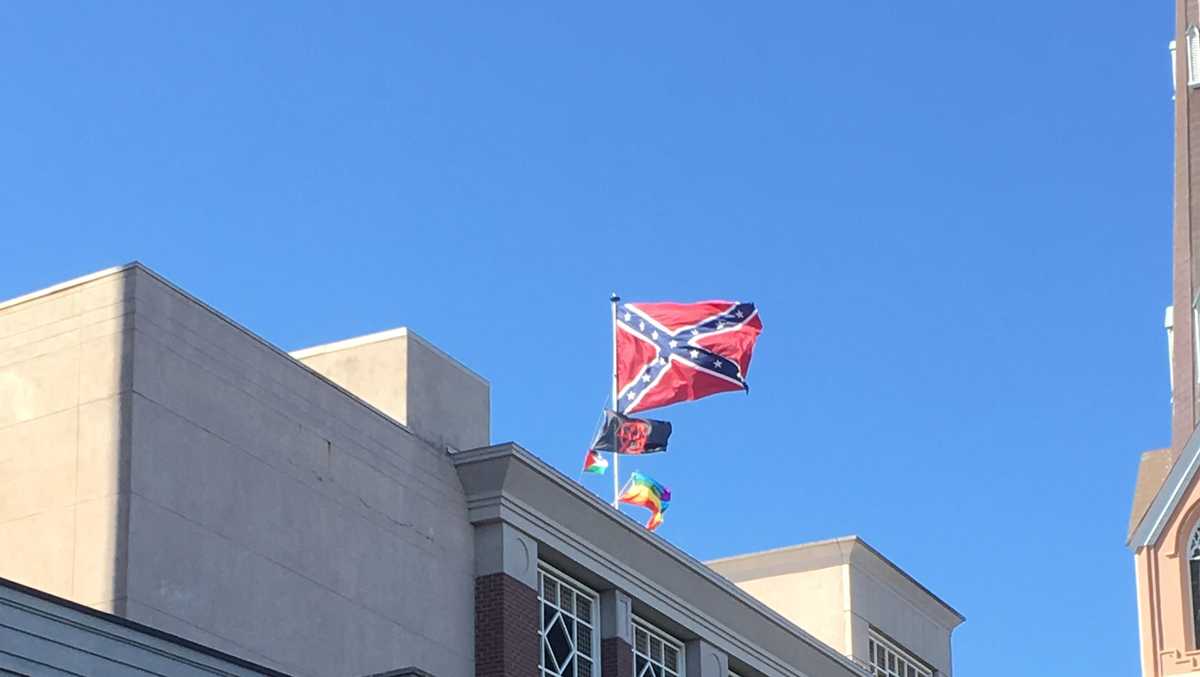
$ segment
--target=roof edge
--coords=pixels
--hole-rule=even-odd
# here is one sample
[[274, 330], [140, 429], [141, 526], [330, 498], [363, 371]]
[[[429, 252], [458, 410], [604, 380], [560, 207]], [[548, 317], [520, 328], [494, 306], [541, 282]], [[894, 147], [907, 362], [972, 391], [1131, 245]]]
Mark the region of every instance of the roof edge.
[[395, 328], [295, 350], [288, 353], [294, 358], [300, 360], [319, 355], [331, 353], [398, 338], [406, 337], [431, 350], [445, 359], [463, 372], [485, 385], [491, 386], [485, 377], [476, 372], [459, 360], [415, 332], [409, 327], [402, 326]]
[[455, 467], [505, 458], [515, 459], [592, 507], [605, 518], [619, 524], [632, 536], [646, 542], [743, 603], [827, 657], [860, 674], [865, 674], [862, 667], [779, 613], [683, 550], [658, 535], [648, 531], [630, 517], [613, 510], [610, 505], [526, 449], [513, 442], [506, 442], [450, 454]]
[[135, 260], [125, 264], [107, 268], [84, 275], [15, 297], [0, 302], [0, 310], [2, 310], [58, 293], [106, 277], [137, 268], [149, 271], [144, 265]]
[[1132, 551], [1157, 543], [1168, 520], [1174, 513], [1187, 488], [1191, 483], [1200, 465], [1200, 428], [1196, 428], [1191, 434], [1181, 453], [1172, 466], [1165, 480], [1155, 493], [1154, 497], [1139, 524], [1126, 541], [1126, 546]]
[[268, 677], [291, 677], [291, 675], [219, 650], [139, 622], [127, 618], [102, 611], [17, 582], [0, 576], [0, 588], [6, 588], [21, 594], [69, 609], [75, 612], [129, 629], [197, 652], [246, 669], [260, 673]]

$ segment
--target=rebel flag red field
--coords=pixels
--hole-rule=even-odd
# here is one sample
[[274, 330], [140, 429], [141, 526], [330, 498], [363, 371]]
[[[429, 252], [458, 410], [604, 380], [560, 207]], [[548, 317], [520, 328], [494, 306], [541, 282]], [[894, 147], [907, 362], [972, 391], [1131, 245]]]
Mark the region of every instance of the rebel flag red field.
[[616, 329], [617, 397], [615, 408], [620, 413], [631, 413], [697, 399], [725, 391], [747, 390], [746, 377], [754, 345], [763, 326], [754, 303], [725, 301], [705, 301], [694, 303], [620, 303], [617, 308]]

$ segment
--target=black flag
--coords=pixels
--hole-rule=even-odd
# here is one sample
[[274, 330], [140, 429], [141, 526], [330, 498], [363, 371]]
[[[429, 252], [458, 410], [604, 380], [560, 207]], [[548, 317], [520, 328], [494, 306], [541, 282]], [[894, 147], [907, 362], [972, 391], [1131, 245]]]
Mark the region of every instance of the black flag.
[[592, 446], [593, 450], [635, 455], [653, 453], [665, 451], [672, 427], [669, 422], [657, 420], [631, 418], [605, 409], [605, 423]]

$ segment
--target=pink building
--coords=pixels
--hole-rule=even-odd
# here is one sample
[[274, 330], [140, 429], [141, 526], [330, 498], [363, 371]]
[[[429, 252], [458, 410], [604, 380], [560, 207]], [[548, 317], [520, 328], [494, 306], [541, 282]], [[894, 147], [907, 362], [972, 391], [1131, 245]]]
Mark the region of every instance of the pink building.
[[1197, 470], [1200, 466], [1200, 435], [1196, 427], [1200, 419], [1200, 377], [1197, 339], [1200, 283], [1200, 228], [1193, 228], [1192, 216], [1200, 206], [1200, 172], [1192, 172], [1192, 160], [1200, 161], [1200, 141], [1192, 139], [1192, 131], [1200, 132], [1200, 12], [1200, 4], [1193, 1], [1177, 0], [1175, 41], [1170, 42], [1175, 83], [1175, 176], [1173, 282], [1173, 306], [1167, 309], [1166, 326], [1168, 333], [1172, 389], [1172, 439], [1170, 448], [1145, 452], [1141, 458], [1130, 522], [1128, 544], [1135, 556], [1141, 647], [1141, 663], [1143, 676], [1200, 675], [1200, 487], [1197, 482]]

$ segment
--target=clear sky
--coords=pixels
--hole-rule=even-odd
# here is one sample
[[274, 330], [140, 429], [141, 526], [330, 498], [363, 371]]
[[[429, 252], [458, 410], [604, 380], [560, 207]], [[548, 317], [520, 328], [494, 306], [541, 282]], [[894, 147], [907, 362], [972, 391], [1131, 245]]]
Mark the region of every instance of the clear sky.
[[[758, 302], [765, 325], [750, 375], [752, 390], [656, 411], [676, 426], [670, 453], [634, 464], [674, 490], [662, 535], [702, 559], [857, 533], [968, 616], [955, 636], [955, 670], [965, 676], [1136, 674], [1138, 665], [1132, 558], [1123, 545], [1138, 454], [1168, 443], [1169, 393], [1163, 309], [1169, 303], [1172, 109], [1167, 44], [1172, 32], [1172, 1], [864, 2], [826, 3], [276, 3], [26, 3], [0, 12], [0, 297], [5, 298], [136, 258], [287, 350], [407, 324], [492, 382], [494, 441], [515, 440], [574, 477], [609, 385], [609, 291], [633, 300], [743, 299]], [[587, 478], [587, 487], [604, 494], [607, 478]]]

